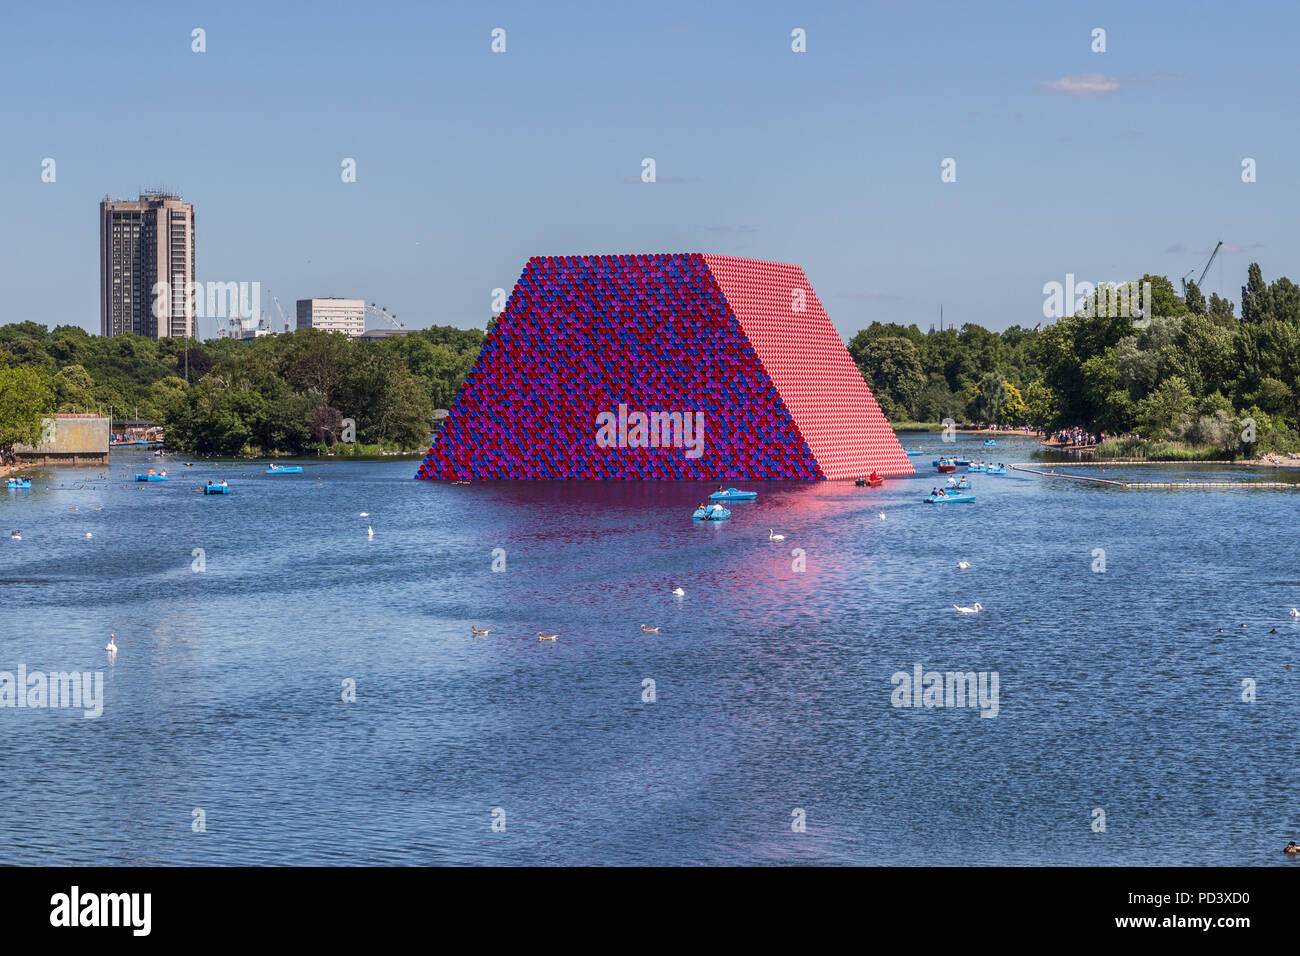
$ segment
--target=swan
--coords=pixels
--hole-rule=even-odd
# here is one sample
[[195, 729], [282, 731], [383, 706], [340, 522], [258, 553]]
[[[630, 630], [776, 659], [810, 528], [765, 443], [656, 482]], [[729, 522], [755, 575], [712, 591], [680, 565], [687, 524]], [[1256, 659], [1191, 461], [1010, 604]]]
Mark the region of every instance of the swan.
[[359, 516], [364, 517], [369, 517], [371, 513], [367, 512], [363, 512], [365, 511], [361, 512]]
[[685, 591], [680, 587], [676, 587], [670, 592], [673, 594], [680, 597], [685, 595]]
[[85, 533], [85, 538], [89, 539], [93, 537], [93, 534], [89, 532]]
[[880, 520], [885, 520], [886, 516], [884, 512], [879, 512], [879, 516]]
[[373, 527], [368, 525], [368, 530], [367, 528], [369, 538], [373, 538], [374, 534]]
[[474, 635], [481, 636], [487, 635], [490, 633], [490, 629], [482, 629], [472, 626], [472, 631]]
[[1294, 619], [1300, 619], [1300, 612], [1297, 608], [1293, 607], [1290, 611], [1290, 616]]
[[959, 613], [968, 614], [980, 613], [983, 609], [980, 603], [976, 602], [973, 607], [960, 606], [954, 605], [954, 609]]
[[544, 641], [556, 641], [558, 637], [558, 634], [545, 635], [542, 631], [537, 632], [539, 642]]
[[958, 563], [957, 567], [960, 569], [968, 569], [971, 567], [971, 563], [963, 560]]
[[105, 649], [109, 652], [110, 658], [114, 658], [118, 651], [118, 647], [115, 642], [115, 634], [110, 634], [110, 640]]
[[773, 529], [769, 528], [769, 541], [781, 541], [785, 540], [785, 534], [775, 534]]
[[660, 628], [658, 627], [650, 627], [644, 624], [640, 626], [642, 631], [648, 633], [655, 633], [659, 632]]

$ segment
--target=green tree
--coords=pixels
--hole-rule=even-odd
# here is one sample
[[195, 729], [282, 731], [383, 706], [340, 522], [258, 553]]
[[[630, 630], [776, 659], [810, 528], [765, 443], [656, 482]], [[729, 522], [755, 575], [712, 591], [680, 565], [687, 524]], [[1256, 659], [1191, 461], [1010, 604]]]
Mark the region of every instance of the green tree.
[[1241, 310], [1241, 317], [1243, 322], [1256, 322], [1261, 321], [1269, 315], [1270, 309], [1268, 290], [1262, 276], [1262, 271], [1257, 263], [1250, 263], [1248, 267], [1248, 275], [1247, 284], [1242, 287]]
[[888, 418], [901, 418], [913, 415], [922, 390], [927, 382], [918, 349], [910, 339], [902, 336], [888, 336], [859, 343], [856, 361], [873, 394]]
[[0, 368], [0, 449], [6, 458], [12, 456], [14, 444], [37, 445], [42, 437], [42, 420], [54, 414], [55, 408], [54, 390], [48, 372], [40, 367]]
[[1195, 281], [1192, 280], [1187, 283], [1187, 289], [1184, 301], [1189, 311], [1194, 314], [1199, 315], [1206, 315], [1207, 305], [1205, 297]]

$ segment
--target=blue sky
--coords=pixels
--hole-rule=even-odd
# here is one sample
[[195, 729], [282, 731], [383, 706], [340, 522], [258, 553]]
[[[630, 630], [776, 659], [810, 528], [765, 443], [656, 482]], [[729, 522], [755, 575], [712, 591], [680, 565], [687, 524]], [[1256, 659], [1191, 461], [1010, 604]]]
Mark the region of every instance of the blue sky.
[[[385, 305], [409, 326], [484, 326], [495, 286], [512, 287], [529, 255], [696, 251], [793, 262], [803, 266], [836, 326], [846, 337], [875, 319], [929, 325], [939, 315], [996, 329], [1041, 321], [1044, 282], [1126, 280], [1154, 270], [1176, 280], [1226, 243], [1204, 286], [1236, 300], [1249, 262], [1260, 261], [1267, 279], [1300, 274], [1298, 143], [1294, 46], [1300, 7], [1279, 3], [594, 2], [462, 3], [57, 3], [7, 5], [1, 26], [0, 275], [8, 308], [1, 320], [98, 327], [98, 200], [161, 185], [197, 205], [199, 280], [260, 282], [286, 305], [307, 296], [354, 296]], [[658, 183], [640, 182], [642, 158], [655, 158]], [[357, 183], [341, 182], [342, 158], [357, 160]], [[957, 160], [957, 182], [939, 181], [943, 158]], [[1256, 160], [1258, 182], [1241, 182], [1242, 158]], [[190, 52], [193, 28], [206, 30], [207, 53]], [[506, 53], [490, 52], [494, 27], [506, 29]], [[791, 52], [792, 29], [806, 30], [807, 53]], [[44, 157], [56, 159], [57, 182], [40, 181]], [[1095, 27], [1106, 29], [1106, 53], [1091, 52]]]

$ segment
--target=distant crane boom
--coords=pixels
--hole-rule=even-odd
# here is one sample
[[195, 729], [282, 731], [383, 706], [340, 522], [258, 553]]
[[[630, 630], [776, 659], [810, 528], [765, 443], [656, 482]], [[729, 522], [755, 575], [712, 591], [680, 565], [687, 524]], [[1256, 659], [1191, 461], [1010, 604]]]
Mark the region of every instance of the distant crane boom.
[[[1219, 250], [1224, 242], [1220, 240], [1216, 244], [1199, 277], [1196, 281], [1196, 285], [1200, 288]], [[1194, 266], [1182, 279], [1182, 287], [1184, 300], [1186, 297], [1188, 284], [1187, 279], [1195, 270]]]

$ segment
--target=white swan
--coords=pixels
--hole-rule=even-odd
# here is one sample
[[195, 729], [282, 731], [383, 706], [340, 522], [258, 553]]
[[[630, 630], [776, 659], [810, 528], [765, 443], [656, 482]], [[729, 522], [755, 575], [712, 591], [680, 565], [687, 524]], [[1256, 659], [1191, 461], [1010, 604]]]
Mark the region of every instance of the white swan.
[[368, 517], [371, 515], [367, 512], [361, 512], [359, 516], [364, 517]]
[[1300, 612], [1297, 608], [1293, 607], [1290, 611], [1290, 616], [1294, 619], [1300, 618]]
[[85, 535], [85, 539], [86, 537], [88, 539], [93, 537], [93, 534], [89, 532], [88, 531]]
[[769, 541], [781, 541], [785, 540], [785, 534], [775, 534], [773, 529], [769, 528]]
[[880, 512], [879, 515], [880, 520], [885, 520], [886, 516], [884, 512]]
[[983, 609], [980, 603], [976, 602], [973, 607], [960, 606], [954, 605], [954, 609], [959, 613], [968, 614], [980, 613]]
[[374, 534], [373, 527], [368, 525], [367, 531], [368, 535], [368, 538], [373, 538]]
[[971, 567], [971, 563], [963, 560], [958, 563], [957, 567], [960, 569], [968, 569]]
[[109, 652], [110, 659], [114, 658], [118, 652], [118, 648], [115, 642], [115, 634], [110, 634], [110, 640], [105, 649]]
[[676, 587], [670, 592], [673, 594], [680, 597], [685, 595], [685, 591], [680, 587]]

